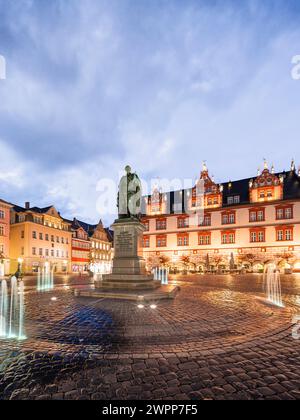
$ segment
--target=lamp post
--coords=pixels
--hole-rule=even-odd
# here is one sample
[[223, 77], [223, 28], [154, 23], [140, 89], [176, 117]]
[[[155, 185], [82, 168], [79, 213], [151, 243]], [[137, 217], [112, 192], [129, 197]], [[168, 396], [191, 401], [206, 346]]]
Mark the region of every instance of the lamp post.
[[68, 262], [69, 261], [65, 260], [64, 259], [63, 264], [65, 268], [65, 273], [67, 276], [68, 272]]
[[18, 258], [18, 268], [16, 273], [15, 276], [18, 279], [22, 279], [22, 265], [24, 260], [22, 258]]

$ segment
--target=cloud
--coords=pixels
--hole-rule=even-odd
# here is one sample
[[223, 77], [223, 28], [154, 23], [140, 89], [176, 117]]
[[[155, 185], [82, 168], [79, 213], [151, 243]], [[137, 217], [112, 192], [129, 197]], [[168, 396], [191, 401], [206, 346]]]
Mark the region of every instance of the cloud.
[[127, 162], [144, 178], [197, 177], [203, 159], [207, 160], [218, 181], [250, 176], [256, 172], [257, 166], [264, 156], [273, 161], [279, 169], [283, 169], [298, 149], [296, 137], [299, 108], [299, 84], [291, 79], [291, 57], [300, 53], [299, 2], [278, 0], [271, 3], [252, 0], [237, 3], [233, 1], [174, 1], [84, 0], [63, 1], [25, 0], [16, 2], [0, 0], [1, 26], [0, 54], [5, 57], [7, 64], [7, 79], [0, 82], [0, 195], [16, 202], [34, 200], [36, 205], [54, 204], [69, 217], [75, 215], [95, 221], [99, 218], [95, 204], [97, 200], [96, 184], [99, 179], [109, 177], [115, 178]]

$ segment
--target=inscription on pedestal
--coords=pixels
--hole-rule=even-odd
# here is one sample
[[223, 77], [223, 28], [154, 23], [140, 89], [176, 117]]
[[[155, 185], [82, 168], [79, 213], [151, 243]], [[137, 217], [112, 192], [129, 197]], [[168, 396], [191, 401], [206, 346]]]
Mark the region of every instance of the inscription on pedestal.
[[117, 233], [115, 241], [116, 250], [116, 254], [120, 255], [120, 254], [124, 255], [125, 254], [132, 254], [134, 251], [134, 242], [132, 233], [128, 231], [121, 231]]

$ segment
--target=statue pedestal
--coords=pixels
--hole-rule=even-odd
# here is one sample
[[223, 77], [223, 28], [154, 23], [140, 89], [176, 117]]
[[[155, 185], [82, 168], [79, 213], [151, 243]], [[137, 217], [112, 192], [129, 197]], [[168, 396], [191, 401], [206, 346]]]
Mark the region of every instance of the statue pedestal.
[[144, 225], [137, 219], [133, 218], [117, 219], [112, 226], [114, 233], [114, 252], [113, 269], [112, 274], [104, 275], [101, 285], [102, 288], [124, 290], [152, 290], [157, 288], [160, 286], [154, 280], [153, 276], [147, 274], [145, 266], [145, 261], [143, 257], [143, 233], [145, 229]]

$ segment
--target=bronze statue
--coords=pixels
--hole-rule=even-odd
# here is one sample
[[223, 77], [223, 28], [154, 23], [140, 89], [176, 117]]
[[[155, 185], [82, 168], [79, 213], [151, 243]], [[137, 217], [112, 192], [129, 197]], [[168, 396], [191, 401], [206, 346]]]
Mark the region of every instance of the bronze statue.
[[137, 174], [131, 172], [131, 166], [126, 166], [125, 170], [127, 174], [121, 178], [119, 186], [118, 199], [118, 209], [119, 219], [131, 218], [135, 218], [139, 219], [141, 214], [141, 209], [142, 189], [141, 182]]

